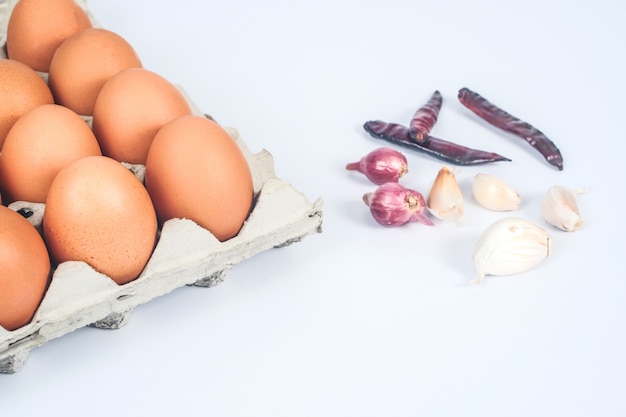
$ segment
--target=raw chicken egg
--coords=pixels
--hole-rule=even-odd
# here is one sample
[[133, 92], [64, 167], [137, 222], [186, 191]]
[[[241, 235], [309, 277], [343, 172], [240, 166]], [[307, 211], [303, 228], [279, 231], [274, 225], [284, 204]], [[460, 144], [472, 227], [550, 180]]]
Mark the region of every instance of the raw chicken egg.
[[150, 197], [142, 183], [126, 168], [119, 162], [104, 156], [89, 156], [77, 160], [61, 170], [52, 182], [47, 197], [43, 220], [43, 234], [50, 253], [54, 261], [58, 263], [66, 261], [84, 261], [97, 271], [108, 276], [120, 285], [131, 281], [139, 275], [147, 263], [155, 246], [157, 233], [157, 219]]
[[145, 179], [146, 187], [153, 201], [159, 220], [163, 222], [172, 218], [185, 218], [190, 219], [211, 232], [218, 240], [223, 241], [235, 236], [241, 228], [251, 209], [253, 197], [253, 182], [250, 169], [243, 153], [236, 143], [220, 125], [206, 118], [198, 116], [184, 116], [170, 122], [161, 128], [155, 137], [149, 151], [146, 163]]
[[48, 72], [50, 62], [55, 51], [64, 40], [85, 29], [92, 27], [92, 23], [84, 10], [74, 0], [19, 0], [14, 7], [9, 18], [6, 37], [6, 45], [8, 57], [24, 63], [37, 71]]
[[62, 106], [54, 104], [47, 104], [35, 108], [22, 116], [13, 126], [7, 136], [0, 154], [0, 187], [7, 203], [19, 200], [40, 203], [44, 203], [51, 183], [59, 171], [72, 162], [85, 156], [101, 155], [100, 147], [93, 133], [85, 121], [74, 112]]
[[132, 46], [121, 36], [111, 31], [100, 28], [91, 28], [82, 31], [65, 40], [58, 48], [52, 58], [49, 70], [49, 85], [56, 102], [71, 109], [81, 115], [92, 115], [93, 107], [100, 89], [108, 79], [123, 69], [138, 67], [142, 66], [141, 62]]
[[8, 133], [12, 126], [23, 114], [36, 107], [45, 104], [52, 104], [54, 101], [50, 90], [41, 77], [30, 67], [18, 61], [10, 59], [0, 59], [0, 149]]
[[40, 235], [32, 224], [16, 212], [4, 206], [0, 206], [0, 326], [7, 330], [14, 330], [30, 323], [46, 291], [50, 274], [50, 261], [46, 247]]
[[97, 98], [93, 111], [93, 130], [100, 144], [103, 154], [119, 161], [134, 164], [145, 164], [148, 150], [157, 131], [166, 123], [181, 116], [192, 114], [192, 110], [181, 92], [170, 82], [154, 72], [141, 68], [130, 68], [117, 73], [106, 82]]

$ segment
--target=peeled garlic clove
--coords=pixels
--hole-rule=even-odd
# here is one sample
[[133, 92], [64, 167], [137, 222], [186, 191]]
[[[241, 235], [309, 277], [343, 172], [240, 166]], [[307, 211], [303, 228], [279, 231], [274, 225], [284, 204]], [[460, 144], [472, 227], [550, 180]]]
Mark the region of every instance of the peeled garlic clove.
[[547, 190], [542, 201], [541, 208], [542, 213], [546, 221], [552, 225], [562, 230], [572, 232], [583, 226], [583, 220], [580, 214], [576, 199], [576, 195], [585, 192], [585, 190], [576, 190], [561, 186], [553, 186]]
[[517, 210], [521, 203], [521, 196], [512, 187], [505, 182], [495, 176], [489, 174], [481, 173], [475, 176], [472, 185], [472, 192], [475, 199], [480, 205], [490, 210], [497, 211], [510, 211]]
[[492, 224], [484, 231], [475, 248], [473, 256], [473, 260], [477, 275], [472, 282], [479, 283], [487, 275], [509, 275], [524, 272], [536, 266], [549, 255], [551, 248], [551, 239], [547, 232], [542, 228], [527, 220], [521, 218], [512, 217], [499, 220]]
[[448, 221], [457, 221], [463, 216], [464, 208], [464, 199], [460, 188], [456, 180], [455, 174], [448, 166], [443, 166], [439, 171], [433, 184], [428, 197], [427, 206], [431, 214], [441, 220]]

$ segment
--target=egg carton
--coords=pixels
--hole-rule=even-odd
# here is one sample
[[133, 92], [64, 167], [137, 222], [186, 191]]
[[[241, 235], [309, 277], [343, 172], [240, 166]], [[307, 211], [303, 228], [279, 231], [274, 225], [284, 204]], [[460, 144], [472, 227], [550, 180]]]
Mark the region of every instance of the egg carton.
[[[159, 232], [158, 242], [150, 259], [139, 277], [125, 285], [118, 285], [110, 277], [98, 272], [83, 261], [70, 261], [59, 264], [52, 272], [50, 284], [42, 301], [30, 323], [13, 331], [0, 328], [0, 373], [15, 373], [23, 366], [32, 349], [80, 328], [90, 326], [105, 329], [117, 329], [127, 323], [135, 307], [184, 286], [212, 287], [223, 281], [233, 266], [261, 252], [290, 245], [311, 234], [322, 233], [322, 198], [311, 202], [289, 183], [275, 176], [273, 156], [266, 150], [255, 153], [251, 152], [235, 128], [224, 127], [244, 154], [252, 172], [255, 197], [253, 209], [236, 237], [221, 242], [207, 230], [188, 219], [172, 219], [165, 222]], [[46, 205], [27, 202], [14, 202], [9, 207], [21, 213], [40, 231]], [[4, 46], [2, 28], [6, 28], [7, 15], [15, 1], [0, 2], [0, 47]], [[139, 179], [143, 179], [144, 167], [140, 165], [127, 165]], [[203, 114], [180, 86], [177, 86], [187, 99], [196, 115]], [[84, 118], [90, 124], [90, 118]]]
[[[321, 197], [312, 203], [289, 183], [276, 177], [273, 171], [273, 157], [265, 150], [252, 155], [235, 129], [225, 128], [245, 153], [252, 171], [255, 185], [255, 200], [253, 209], [237, 236], [221, 242], [205, 229], [188, 219], [170, 219], [163, 224], [156, 247], [146, 266], [138, 278], [124, 285], [118, 285], [109, 277], [98, 272], [83, 261], [70, 261], [59, 264], [53, 272], [49, 287], [30, 324], [10, 332], [0, 327], [0, 373], [14, 373], [21, 368], [32, 349], [81, 327], [90, 326], [107, 329], [117, 329], [126, 323], [135, 307], [186, 285], [212, 287], [222, 282], [231, 268], [238, 263], [268, 249], [284, 247], [299, 241], [309, 234], [321, 232], [323, 203]], [[11, 209], [29, 214], [28, 219], [39, 229], [46, 205], [24, 202], [10, 204]]]

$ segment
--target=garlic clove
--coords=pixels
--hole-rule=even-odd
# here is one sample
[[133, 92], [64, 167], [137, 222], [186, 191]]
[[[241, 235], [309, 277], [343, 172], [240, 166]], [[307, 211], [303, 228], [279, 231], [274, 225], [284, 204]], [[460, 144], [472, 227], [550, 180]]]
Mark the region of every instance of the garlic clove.
[[456, 179], [455, 173], [447, 166], [443, 166], [439, 171], [432, 186], [428, 197], [427, 204], [430, 213], [437, 218], [444, 221], [458, 221], [463, 216], [464, 210], [464, 198]]
[[475, 200], [483, 207], [495, 211], [513, 211], [519, 209], [521, 202], [521, 196], [510, 185], [493, 175], [483, 173], [479, 173], [474, 177], [472, 185], [472, 193]]
[[525, 219], [514, 217], [500, 219], [493, 223], [484, 231], [476, 245], [473, 255], [473, 261], [477, 276], [470, 282], [479, 283], [487, 275], [494, 275], [498, 276], [515, 274], [524, 272], [536, 266], [550, 254], [551, 246], [551, 238], [544, 229]]
[[544, 195], [541, 206], [541, 210], [544, 218], [548, 223], [562, 230], [570, 232], [578, 230], [583, 224], [583, 220], [580, 213], [576, 199], [576, 195], [587, 191], [580, 189], [572, 189], [562, 186], [553, 186], [548, 189]]

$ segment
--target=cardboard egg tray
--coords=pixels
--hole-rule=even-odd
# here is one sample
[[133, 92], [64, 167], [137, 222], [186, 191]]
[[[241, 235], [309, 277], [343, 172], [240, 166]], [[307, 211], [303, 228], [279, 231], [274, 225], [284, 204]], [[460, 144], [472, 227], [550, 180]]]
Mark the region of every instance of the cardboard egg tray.
[[[238, 263], [268, 249], [279, 248], [299, 241], [307, 235], [321, 232], [322, 218], [322, 200], [318, 199], [312, 203], [289, 183], [276, 177], [271, 154], [265, 150], [255, 153], [250, 152], [235, 128], [226, 128], [245, 155], [253, 175], [255, 197], [253, 209], [237, 236], [223, 242], [219, 241], [209, 232], [188, 219], [171, 219], [163, 224], [156, 247], [148, 263], [138, 278], [124, 285], [119, 285], [80, 260], [61, 263], [53, 272], [49, 287], [31, 323], [13, 331], [8, 331], [0, 327], [0, 373], [14, 373], [22, 367], [32, 349], [82, 327], [89, 326], [107, 329], [117, 329], [126, 323], [135, 307], [186, 285], [211, 287], [223, 281], [229, 270]], [[10, 205], [11, 209], [29, 214], [28, 220], [40, 231], [45, 205], [26, 202], [15, 202]], [[0, 48], [4, 49], [6, 25], [14, 0], [0, 2]], [[139, 179], [143, 179], [143, 166], [128, 166]], [[203, 115], [182, 90], [196, 114]]]

